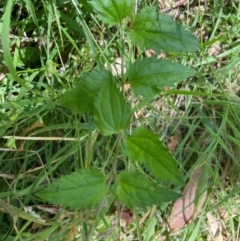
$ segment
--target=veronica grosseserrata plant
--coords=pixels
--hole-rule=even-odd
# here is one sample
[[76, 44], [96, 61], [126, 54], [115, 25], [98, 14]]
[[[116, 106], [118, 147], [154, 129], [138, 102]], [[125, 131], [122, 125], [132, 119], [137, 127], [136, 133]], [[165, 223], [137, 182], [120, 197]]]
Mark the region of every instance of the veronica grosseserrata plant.
[[[67, 92], [58, 100], [58, 104], [78, 113], [88, 113], [95, 121], [97, 131], [107, 138], [113, 135], [116, 136], [116, 142], [114, 162], [118, 162], [119, 156], [123, 155], [131, 164], [138, 162], [149, 175], [138, 171], [133, 164], [129, 169], [120, 171], [116, 169], [117, 165], [113, 165], [112, 173], [107, 176], [92, 167], [78, 170], [71, 174], [62, 177], [45, 188], [36, 193], [37, 196], [51, 203], [59, 204], [74, 209], [89, 207], [102, 202], [107, 197], [109, 192], [128, 207], [145, 207], [164, 202], [172, 201], [178, 198], [179, 194], [159, 184], [161, 180], [177, 185], [183, 185], [183, 179], [177, 163], [157, 134], [143, 127], [136, 126], [132, 117], [134, 110], [123, 89], [126, 84], [130, 85], [132, 95], [151, 100], [165, 87], [174, 87], [174, 84], [195, 74], [195, 70], [167, 59], [159, 59], [155, 57], [147, 58], [140, 54], [138, 58], [132, 58], [135, 48], [142, 52], [149, 48], [157, 53], [161, 51], [178, 53], [198, 51], [199, 47], [198, 39], [180, 24], [160, 12], [154, 7], [146, 7], [135, 13], [135, 0], [93, 0], [89, 2], [98, 17], [108, 28], [115, 27], [119, 33], [120, 42], [121, 72], [120, 77], [115, 77], [110, 69], [103, 68], [104, 64], [99, 65], [89, 72], [78, 78], [73, 88]], [[129, 132], [131, 124], [133, 131]], [[150, 175], [151, 179], [146, 176]]]

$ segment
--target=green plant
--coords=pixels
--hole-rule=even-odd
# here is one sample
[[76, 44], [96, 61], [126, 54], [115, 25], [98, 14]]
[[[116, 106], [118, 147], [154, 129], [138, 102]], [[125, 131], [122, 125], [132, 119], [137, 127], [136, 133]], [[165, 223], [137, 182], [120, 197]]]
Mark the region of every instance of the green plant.
[[[110, 67], [105, 70], [103, 61], [99, 61], [97, 67], [82, 76], [71, 90], [67, 91], [56, 103], [77, 113], [88, 113], [89, 122], [94, 120], [96, 127], [89, 131], [91, 136], [93, 132], [98, 131], [115, 142], [112, 155], [108, 160], [112, 167], [110, 173], [104, 173], [104, 170], [91, 164], [91, 160], [83, 164], [81, 169], [54, 182], [50, 185], [36, 193], [37, 196], [52, 203], [60, 204], [72, 209], [87, 208], [100, 203], [98, 215], [103, 207], [104, 200], [108, 197], [109, 193], [130, 208], [140, 207], [144, 208], [162, 202], [172, 201], [178, 198], [179, 194], [168, 188], [160, 185], [160, 181], [166, 181], [179, 187], [183, 184], [183, 175], [178, 169], [177, 162], [160, 140], [158, 135], [144, 127], [138, 127], [137, 120], [133, 118], [134, 111], [152, 99], [165, 87], [174, 87], [174, 84], [195, 74], [195, 70], [166, 59], [159, 59], [155, 57], [148, 58], [142, 53], [147, 49], [153, 49], [157, 54], [162, 50], [166, 53], [178, 53], [196, 51], [199, 47], [196, 37], [182, 26], [156, 10], [154, 7], [145, 7], [139, 13], [134, 14], [135, 0], [127, 1], [108, 0], [104, 1], [93, 1], [89, 2], [97, 14], [97, 17], [115, 31], [120, 40], [121, 73], [118, 77], [113, 75]], [[134, 98], [142, 99], [141, 103], [136, 106], [132, 105]], [[125, 91], [126, 84], [130, 84], [132, 91]], [[136, 60], [134, 54], [136, 50], [140, 53]], [[119, 161], [123, 164], [121, 169], [117, 168]], [[99, 60], [102, 57], [100, 52]]]
[[[134, 13], [135, 1], [131, 1], [93, 1], [89, 3], [96, 12], [98, 17], [107, 27], [109, 36], [103, 35], [103, 48], [101, 48], [79, 13], [78, 22], [83, 28], [81, 34], [85, 35], [97, 64], [95, 68], [89, 72], [85, 73], [73, 83], [74, 87], [59, 98], [56, 104], [68, 108], [74, 113], [80, 113], [87, 123], [87, 135], [86, 150], [84, 161], [80, 161], [80, 168], [73, 173], [61, 177], [45, 188], [39, 191], [39, 186], [45, 177], [44, 171], [52, 165], [48, 160], [38, 179], [26, 190], [35, 191], [36, 196], [51, 203], [59, 204], [70, 209], [93, 208], [96, 212], [95, 217], [102, 217], [107, 211], [114, 199], [133, 209], [137, 207], [145, 208], [149, 206], [177, 199], [180, 195], [174, 191], [183, 185], [183, 170], [179, 171], [177, 162], [160, 140], [158, 135], [139, 124], [139, 120], [134, 117], [134, 112], [147, 105], [164, 87], [174, 87], [174, 84], [195, 74], [194, 70], [167, 59], [159, 59], [155, 56], [147, 58], [144, 50], [153, 49], [157, 54], [163, 51], [171, 57], [176, 56], [180, 53], [198, 50], [198, 40], [182, 26], [160, 13], [153, 7], [145, 7], [138, 13]], [[51, 111], [57, 108], [54, 102], [49, 108], [44, 105], [44, 100], [49, 101], [62, 94], [62, 91], [57, 92], [58, 85], [49, 83], [62, 79], [57, 70], [56, 58], [52, 58], [58, 51], [62, 53], [61, 43], [68, 39], [78, 51], [71, 37], [57, 20], [51, 29], [52, 17], [55, 10], [50, 1], [47, 6], [49, 14], [48, 25], [42, 19], [43, 13], [40, 7], [37, 18], [32, 5], [27, 0], [29, 11], [37, 28], [32, 32], [44, 40], [37, 22], [41, 19], [43, 29], [47, 28], [46, 46], [20, 48], [20, 39], [18, 45], [13, 45], [16, 49], [13, 60], [9, 49], [10, 17], [14, 1], [6, 3], [6, 13], [3, 19], [2, 36], [7, 35], [7, 41], [2, 43], [4, 59], [13, 78], [10, 86], [17, 87], [18, 101], [26, 97], [31, 112], [13, 102], [7, 103], [5, 109], [10, 112], [11, 121], [2, 132], [4, 132], [13, 124], [39, 114], [39, 119], [45, 114], [40, 115], [40, 110], [34, 110], [33, 103], [45, 110]], [[95, 136], [99, 132], [104, 136], [101, 149], [108, 149], [108, 154], [104, 163], [94, 163], [91, 151]], [[34, 64], [36, 60], [33, 56], [41, 56], [41, 67], [35, 71], [31, 68], [32, 76], [28, 81], [28, 71], [21, 73], [17, 69], [28, 67], [30, 63]], [[117, 53], [120, 57], [120, 73], [114, 76], [110, 59], [114, 56], [114, 48], [118, 49]], [[60, 29], [60, 40], [55, 42], [54, 51], [50, 52], [50, 29], [54, 32]], [[27, 151], [24, 158], [24, 164], [20, 167], [24, 169], [30, 164]], [[61, 16], [69, 25], [75, 27], [73, 20], [62, 14]], [[13, 137], [8, 143], [8, 148], [15, 148], [15, 140]], [[19, 190], [24, 190], [28, 183], [23, 180], [22, 185], [18, 183]], [[22, 32], [28, 29], [28, 21], [23, 21]], [[72, 150], [69, 142], [62, 150]], [[42, 81], [46, 74], [49, 85]], [[46, 88], [49, 92], [41, 93], [41, 87]], [[60, 152], [51, 158], [55, 161], [59, 156]], [[92, 231], [91, 227], [87, 232], [89, 237]], [[28, 203], [30, 195], [23, 202]], [[135, 100], [141, 102], [135, 106]], [[49, 160], [50, 155], [46, 154], [46, 159]], [[78, 5], [72, 0], [76, 9]], [[130, 90], [126, 89], [127, 85], [131, 86]], [[51, 173], [53, 179], [56, 173]], [[9, 194], [4, 191], [3, 196]], [[48, 145], [41, 149], [46, 150]], [[33, 160], [33, 166], [37, 161]], [[36, 81], [35, 76], [39, 75]], [[11, 105], [14, 107], [12, 112]], [[95, 209], [98, 204], [97, 212]]]
[[[117, 25], [111, 26], [103, 23], [93, 12], [93, 7], [86, 1], [63, 0], [57, 1], [20, 0], [0, 2], [0, 10], [2, 14], [0, 29], [1, 36], [0, 51], [0, 132], [1, 136], [0, 155], [1, 172], [0, 177], [0, 240], [86, 240], [86, 235], [94, 240], [138, 240], [178, 239], [183, 240], [208, 239], [212, 241], [215, 237], [217, 219], [221, 219], [217, 232], [223, 240], [238, 240], [239, 221], [238, 210], [239, 191], [236, 184], [239, 180], [239, 62], [238, 29], [232, 25], [239, 19], [239, 3], [220, 1], [185, 1], [182, 6], [171, 5], [172, 1], [138, 0], [134, 10], [122, 22], [123, 29]], [[152, 91], [152, 97], [147, 98], [150, 89], [133, 88], [137, 83], [130, 83], [130, 66], [142, 61], [154, 60], [154, 58], [145, 59], [145, 55], [152, 51], [145, 51], [137, 42], [133, 42], [131, 32], [135, 17], [147, 5], [157, 5], [158, 1], [173, 8], [167, 13], [193, 30], [201, 41], [201, 50], [196, 54], [177, 53], [174, 49], [165, 52], [168, 59], [193, 67], [198, 71], [198, 76], [179, 83], [175, 88]], [[94, 104], [91, 109], [85, 98], [79, 98], [81, 110], [66, 107], [56, 100], [73, 87], [69, 99], [81, 82], [102, 78], [102, 84], [106, 79], [110, 76], [131, 107], [131, 123], [116, 133], [104, 136], [93, 117], [98, 113]], [[145, 164], [141, 160], [136, 162], [125, 144], [130, 137], [130, 146], [139, 125], [147, 133], [152, 129], [170, 149], [179, 164], [181, 176], [186, 182], [183, 188], [164, 179], [158, 178], [153, 173], [152, 162]], [[149, 181], [168, 191], [173, 190], [183, 194], [184, 203], [177, 206], [179, 200], [173, 204], [152, 200], [158, 205], [148, 208], [136, 208], [140, 201], [132, 194], [130, 200], [135, 205], [131, 211], [124, 207], [123, 203], [132, 207], [130, 202], [116, 194], [125, 190], [125, 185], [117, 185], [129, 177], [129, 173], [134, 173], [128, 180], [144, 187]], [[54, 183], [60, 177], [55, 197], [45, 195], [49, 205], [42, 205], [42, 200], [34, 198], [32, 194], [44, 188], [47, 183]], [[64, 192], [61, 188], [65, 185], [67, 190], [70, 183], [78, 179], [81, 184], [86, 178], [90, 183], [96, 183], [96, 187], [88, 192], [76, 184], [79, 195], [71, 189]], [[180, 232], [175, 232], [174, 224], [189, 208], [197, 219], [176, 224], [178, 229], [183, 225]], [[196, 181], [195, 170], [198, 166], [205, 168], [208, 178], [201, 174], [201, 182]], [[204, 192], [203, 200], [193, 192], [198, 185], [198, 193]], [[76, 91], [76, 97], [83, 93], [82, 89]], [[134, 217], [123, 217], [133, 211]], [[161, 5], [159, 10], [165, 12], [166, 7]], [[127, 195], [135, 189], [131, 186]], [[187, 203], [184, 198], [190, 194]], [[52, 205], [57, 200], [60, 205]], [[149, 190], [155, 190], [152, 184]], [[153, 193], [155, 199], [159, 196]], [[164, 201], [162, 195], [159, 200]], [[175, 213], [179, 214], [172, 219]], [[16, 74], [22, 79], [17, 79]]]

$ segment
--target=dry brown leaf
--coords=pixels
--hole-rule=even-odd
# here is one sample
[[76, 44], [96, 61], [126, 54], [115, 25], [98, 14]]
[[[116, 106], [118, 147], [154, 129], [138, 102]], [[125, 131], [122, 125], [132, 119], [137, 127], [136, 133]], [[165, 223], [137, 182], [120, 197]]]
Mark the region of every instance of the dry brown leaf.
[[212, 240], [215, 241], [223, 241], [223, 237], [221, 233], [220, 226], [220, 222], [215, 219], [211, 212], [208, 212], [206, 215], [209, 223], [211, 234], [213, 238]]
[[171, 153], [173, 153], [176, 147], [178, 146], [179, 142], [178, 137], [176, 135], [172, 135], [170, 138], [170, 140], [168, 144], [167, 145]]
[[78, 228], [75, 224], [74, 226], [72, 226], [69, 233], [68, 238], [67, 240], [72, 241], [72, 240], [76, 240], [76, 238], [79, 234], [79, 226]]
[[[193, 218], [194, 214], [196, 218], [196, 209], [194, 201], [195, 201], [199, 181], [203, 171], [203, 167], [201, 166], [197, 166], [191, 175], [189, 181], [183, 191], [183, 196], [176, 201], [173, 206], [172, 212], [168, 220], [170, 228], [174, 230], [174, 231], [178, 231], [183, 227]], [[199, 213], [201, 209], [198, 204], [197, 209]], [[203, 204], [202, 199], [201, 202]]]
[[133, 221], [133, 214], [131, 210], [127, 208], [124, 208], [121, 213], [121, 219], [123, 219], [126, 223], [126, 227], [128, 227]]

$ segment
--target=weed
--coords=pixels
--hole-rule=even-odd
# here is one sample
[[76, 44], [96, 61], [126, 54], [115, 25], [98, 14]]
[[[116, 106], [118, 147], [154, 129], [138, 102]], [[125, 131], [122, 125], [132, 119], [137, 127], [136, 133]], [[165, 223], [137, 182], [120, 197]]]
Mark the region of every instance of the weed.
[[[184, 27], [156, 10], [157, 1], [104, 1], [79, 2], [73, 1], [25, 1], [7, 1], [5, 7], [0, 6], [3, 15], [0, 30], [2, 38], [0, 57], [3, 62], [0, 66], [1, 128], [1, 168], [0, 237], [4, 240], [117, 240], [158, 240], [163, 236], [171, 240], [178, 236], [183, 240], [205, 239], [210, 235], [203, 226], [208, 219], [210, 231], [214, 220], [209, 213], [224, 219], [227, 227], [221, 234], [235, 241], [238, 221], [235, 215], [238, 210], [232, 209], [229, 200], [234, 200], [239, 190], [234, 188], [237, 182], [239, 160], [238, 101], [238, 52], [237, 3], [225, 5], [219, 1], [209, 2], [190, 11], [188, 2], [185, 12], [180, 16], [182, 23], [195, 31], [200, 40], [201, 49], [197, 54], [193, 52], [199, 49], [198, 39]], [[201, 211], [196, 222], [192, 222], [178, 234], [169, 232], [165, 224], [172, 208], [169, 202], [177, 199], [185, 181], [189, 178], [195, 180], [193, 174], [197, 166], [203, 166], [205, 175], [199, 182], [198, 194], [194, 200], [195, 207]], [[208, 196], [202, 206], [200, 195], [202, 191]], [[123, 218], [129, 227], [122, 225]], [[171, 150], [171, 155], [165, 145]]]

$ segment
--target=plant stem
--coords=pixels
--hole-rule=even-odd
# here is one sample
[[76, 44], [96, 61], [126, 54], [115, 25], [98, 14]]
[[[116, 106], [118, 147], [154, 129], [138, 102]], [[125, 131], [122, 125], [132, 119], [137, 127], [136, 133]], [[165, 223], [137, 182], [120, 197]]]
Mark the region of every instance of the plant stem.
[[[95, 59], [99, 59], [98, 58], [95, 46], [96, 46], [96, 41], [95, 43], [94, 38], [90, 30], [82, 16], [81, 10], [80, 10], [78, 6], [78, 2], [76, 0], [72, 0], [72, 2], [78, 14], [81, 25], [81, 27], [82, 27], [86, 38], [91, 48], [91, 50]], [[101, 66], [101, 64], [99, 60], [97, 60], [98, 65]]]
[[[111, 185], [117, 170], [116, 171], [117, 166], [118, 158], [120, 150], [121, 141], [122, 137], [122, 133], [119, 133], [117, 137], [116, 144], [116, 149], [113, 162], [113, 169], [109, 179], [107, 183], [107, 185], [108, 189], [109, 189]], [[87, 236], [85, 240], [85, 241], [89, 241], [93, 231], [96, 225], [96, 222], [94, 222], [90, 227], [89, 232], [88, 230]], [[99, 216], [101, 211], [102, 211], [105, 201], [104, 199], [100, 204], [97, 210], [95, 220], [97, 220]]]
[[120, 132], [117, 137], [116, 144], [116, 149], [113, 162], [113, 174], [116, 175], [117, 171], [118, 156], [119, 156], [120, 149], [122, 136], [122, 132]]

